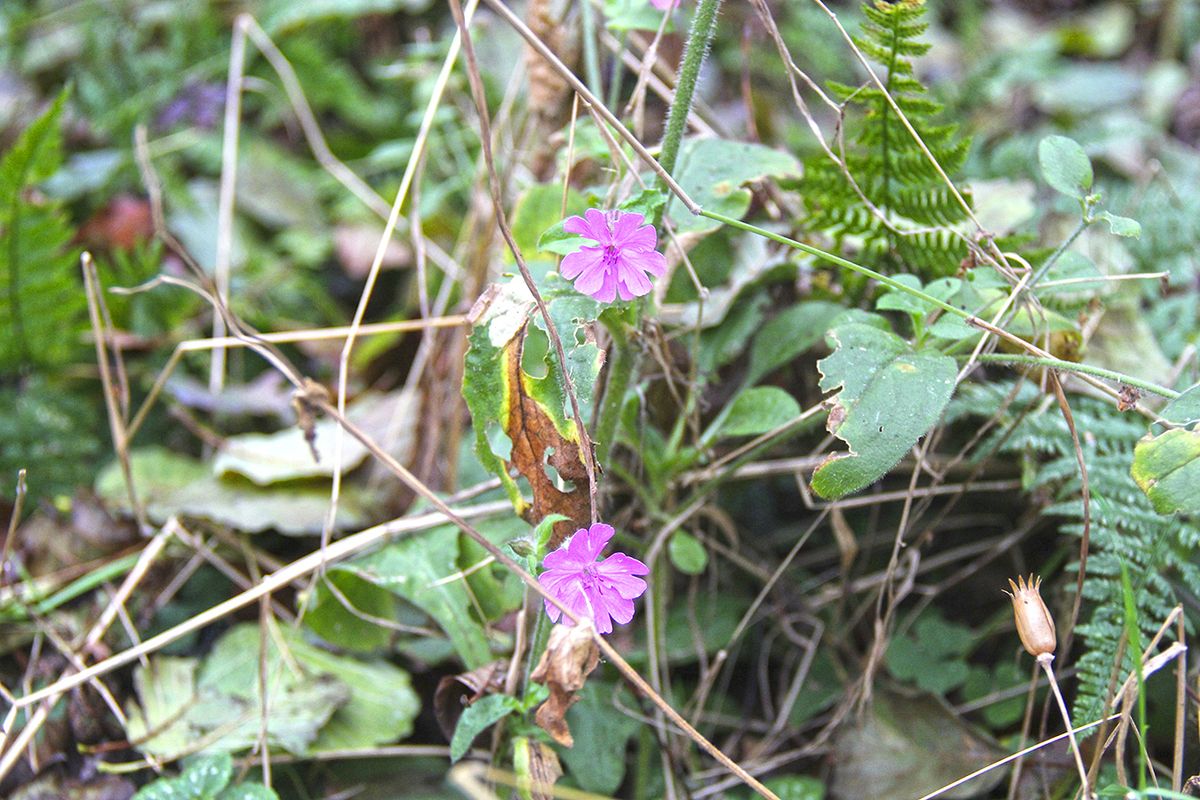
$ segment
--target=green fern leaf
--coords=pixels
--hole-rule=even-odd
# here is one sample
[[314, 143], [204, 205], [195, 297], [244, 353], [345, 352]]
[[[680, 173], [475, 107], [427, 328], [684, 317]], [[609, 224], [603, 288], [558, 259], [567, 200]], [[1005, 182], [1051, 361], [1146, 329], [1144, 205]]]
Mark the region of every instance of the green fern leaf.
[[0, 162], [0, 372], [27, 372], [34, 367], [61, 366], [80, 354], [86, 322], [86, 300], [79, 280], [77, 252], [71, 245], [73, 233], [68, 220], [58, 204], [38, 197], [29, 189], [55, 172], [63, 161], [59, 120], [66, 96], [64, 91], [52, 106], [25, 130]]
[[968, 215], [932, 163], [902, 123], [888, 99], [890, 95], [947, 175], [956, 175], [965, 161], [970, 142], [957, 136], [957, 125], [936, 122], [943, 109], [915, 75], [911, 60], [929, 50], [929, 44], [917, 40], [926, 31], [924, 0], [878, 1], [863, 7], [866, 20], [855, 41], [864, 54], [879, 66], [873, 68], [886, 89], [886, 93], [872, 82], [859, 86], [830, 83], [831, 93], [861, 114], [852, 144], [845, 155], [846, 171], [884, 220], [871, 211], [841, 169], [823, 153], [810, 158], [805, 166], [805, 197], [810, 227], [830, 233], [840, 243], [851, 237], [864, 257], [872, 257], [896, 271], [936, 276], [953, 273], [967, 252], [964, 242], [952, 236], [910, 237], [892, 230], [919, 227], [950, 227], [963, 221]]

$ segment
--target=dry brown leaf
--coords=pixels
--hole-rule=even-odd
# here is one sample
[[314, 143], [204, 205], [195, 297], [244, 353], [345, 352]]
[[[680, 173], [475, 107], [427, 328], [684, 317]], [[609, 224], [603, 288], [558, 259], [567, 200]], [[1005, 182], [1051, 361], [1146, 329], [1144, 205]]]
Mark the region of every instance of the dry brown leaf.
[[535, 715], [535, 722], [550, 734], [555, 741], [566, 747], [573, 747], [573, 739], [565, 718], [567, 711], [579, 699], [577, 693], [584, 685], [588, 676], [599, 663], [599, 651], [589, 626], [571, 626], [559, 624], [552, 629], [546, 649], [531, 677], [533, 681], [546, 685], [551, 695], [538, 709]]

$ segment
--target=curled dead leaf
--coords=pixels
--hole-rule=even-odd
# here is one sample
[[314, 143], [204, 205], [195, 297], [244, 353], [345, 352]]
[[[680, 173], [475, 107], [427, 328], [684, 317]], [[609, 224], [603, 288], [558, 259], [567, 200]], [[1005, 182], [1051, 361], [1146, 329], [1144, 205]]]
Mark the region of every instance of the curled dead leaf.
[[550, 734], [555, 741], [566, 747], [573, 747], [573, 739], [565, 719], [567, 711], [579, 699], [577, 693], [584, 685], [588, 676], [599, 663], [599, 652], [590, 625], [574, 626], [559, 624], [552, 629], [546, 649], [531, 676], [532, 681], [548, 686], [550, 696], [538, 709], [535, 715], [535, 722]]
[[434, 712], [440, 728], [448, 740], [452, 738], [459, 719], [465, 707], [487, 695], [503, 691], [507, 661], [498, 660], [462, 674], [445, 676], [439, 681], [434, 697]]

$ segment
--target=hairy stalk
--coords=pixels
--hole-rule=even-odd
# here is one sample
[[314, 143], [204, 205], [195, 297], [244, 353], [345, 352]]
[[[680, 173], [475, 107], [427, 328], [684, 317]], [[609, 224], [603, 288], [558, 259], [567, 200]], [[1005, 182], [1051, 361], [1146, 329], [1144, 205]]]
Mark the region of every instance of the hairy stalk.
[[1135, 388], [1170, 399], [1176, 399], [1181, 393], [1169, 388], [1106, 368], [1052, 358], [1046, 358], [1028, 355], [994, 353], [992, 354], [981, 354], [976, 358], [978, 362], [1047, 367], [1061, 371], [1089, 375], [1129, 385]]
[[[673, 173], [691, 105], [699, 73], [709, 49], [716, 30], [716, 23], [721, 0], [700, 0], [690, 28], [681, 63], [673, 100], [668, 115], [659, 161], [667, 174]], [[660, 181], [659, 189], [666, 189], [665, 185]]]

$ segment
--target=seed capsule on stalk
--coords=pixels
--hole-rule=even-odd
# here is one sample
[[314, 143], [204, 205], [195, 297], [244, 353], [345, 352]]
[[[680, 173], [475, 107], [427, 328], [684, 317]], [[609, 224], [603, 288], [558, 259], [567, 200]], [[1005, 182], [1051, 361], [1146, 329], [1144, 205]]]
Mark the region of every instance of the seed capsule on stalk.
[[1053, 619], [1040, 594], [1041, 579], [1030, 575], [1028, 582], [1019, 575], [1017, 584], [1008, 579], [1012, 592], [1006, 592], [1012, 599], [1016, 627], [1021, 641], [1026, 651], [1036, 658], [1052, 657], [1056, 646], [1056, 633]]

